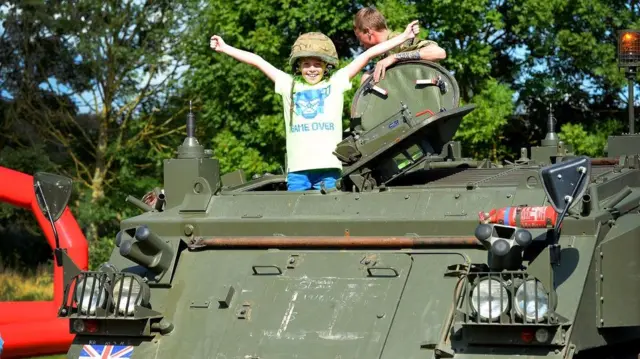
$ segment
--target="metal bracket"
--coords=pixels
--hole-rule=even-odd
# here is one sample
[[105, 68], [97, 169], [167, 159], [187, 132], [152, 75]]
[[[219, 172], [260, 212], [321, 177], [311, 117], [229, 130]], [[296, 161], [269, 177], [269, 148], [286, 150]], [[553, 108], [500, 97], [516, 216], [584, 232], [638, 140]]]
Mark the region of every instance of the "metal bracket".
[[441, 93], [441, 94], [445, 94], [448, 92], [447, 83], [442, 80], [442, 76], [438, 75], [437, 77], [429, 80], [417, 80], [415, 81], [416, 85], [434, 85], [438, 87]]
[[455, 354], [451, 348], [445, 348], [441, 346], [437, 346], [435, 350], [434, 351], [434, 356], [437, 358], [453, 358]]
[[190, 306], [190, 308], [200, 308], [205, 309], [209, 307], [210, 302], [208, 300], [206, 301], [191, 301]]
[[373, 266], [377, 263], [377, 255], [375, 254], [369, 254], [367, 255], [366, 255], [361, 259], [359, 263], [368, 267]]
[[[399, 275], [398, 271], [395, 269], [391, 267], [369, 267], [368, 266], [367, 271], [369, 277], [398, 277]], [[378, 271], [385, 272], [383, 271], [391, 272], [394, 274], [388, 273], [390, 274], [374, 274], [374, 271]]]
[[376, 186], [376, 181], [370, 176], [370, 172], [360, 174], [349, 174], [349, 178], [352, 182], [356, 188], [358, 192], [367, 192], [373, 190]]
[[300, 259], [298, 254], [292, 254], [287, 261], [287, 264], [286, 268], [289, 269], [294, 269], [298, 264]]
[[247, 303], [245, 303], [237, 310], [236, 315], [238, 319], [248, 319], [250, 316], [251, 309], [251, 305]]
[[213, 194], [210, 184], [204, 177], [197, 177], [191, 184], [192, 189], [191, 193], [186, 193], [179, 213], [198, 212], [206, 212], [209, 203]]
[[413, 120], [413, 115], [406, 104], [404, 104], [401, 100], [401, 110], [399, 111], [402, 117], [404, 122], [410, 127], [414, 127], [416, 125], [416, 121]]
[[551, 244], [550, 246], [549, 244], [550, 256], [550, 261], [552, 265], [560, 265], [561, 257], [561, 246], [558, 244]]
[[233, 286], [229, 285], [225, 285], [223, 288], [222, 294], [220, 295], [218, 300], [219, 306], [219, 308], [228, 308], [235, 293], [235, 289]]
[[445, 277], [459, 277], [468, 274], [470, 269], [468, 265], [464, 264], [457, 264], [453, 265], [449, 265], [446, 270], [444, 274]]
[[379, 94], [380, 95], [385, 97], [388, 96], [388, 91], [385, 89], [381, 88], [376, 85], [374, 85], [372, 81], [367, 81], [369, 82], [366, 82], [363, 89], [363, 93], [370, 92], [374, 92]]
[[[252, 265], [253, 275], [280, 275], [283, 273], [281, 269], [278, 266], [274, 265], [254, 265], [253, 267]], [[260, 272], [259, 269], [269, 269], [269, 268], [277, 270], [277, 273], [272, 272], [270, 271]]]
[[597, 299], [596, 306], [596, 328], [602, 328], [604, 324], [603, 303], [605, 299], [603, 295], [603, 286], [604, 276], [602, 264], [603, 259], [604, 255], [602, 244], [599, 244], [595, 249], [596, 264], [595, 275], [595, 284], [596, 288], [595, 295]]

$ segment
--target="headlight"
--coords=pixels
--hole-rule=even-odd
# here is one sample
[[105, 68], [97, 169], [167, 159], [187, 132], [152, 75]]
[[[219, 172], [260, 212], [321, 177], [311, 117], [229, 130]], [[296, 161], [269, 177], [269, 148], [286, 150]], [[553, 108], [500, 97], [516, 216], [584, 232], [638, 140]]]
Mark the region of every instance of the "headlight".
[[82, 313], [87, 314], [95, 314], [97, 307], [102, 307], [107, 299], [107, 295], [106, 291], [97, 278], [93, 277], [86, 277], [77, 283], [75, 298]]
[[506, 288], [501, 281], [493, 279], [481, 279], [471, 292], [471, 303], [474, 310], [482, 319], [489, 320], [494, 320], [507, 311], [509, 307], [508, 293]]
[[[518, 314], [529, 321], [540, 320], [547, 316], [549, 305], [549, 297], [541, 283], [534, 279], [530, 279], [521, 284], [517, 291], [515, 298], [515, 308]], [[536, 314], [536, 304], [537, 306], [537, 317]]]
[[144, 282], [143, 284], [137, 276], [126, 276], [119, 279], [114, 283], [113, 292], [113, 296], [114, 304], [119, 314], [132, 315], [134, 311], [135, 306], [147, 301], [149, 296], [148, 288]]

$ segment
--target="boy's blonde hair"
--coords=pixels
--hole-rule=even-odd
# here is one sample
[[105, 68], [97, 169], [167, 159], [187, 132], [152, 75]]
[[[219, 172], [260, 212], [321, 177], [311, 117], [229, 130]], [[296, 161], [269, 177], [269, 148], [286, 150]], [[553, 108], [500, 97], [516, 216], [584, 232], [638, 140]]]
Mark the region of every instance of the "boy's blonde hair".
[[362, 32], [367, 28], [370, 28], [376, 31], [379, 31], [387, 29], [386, 19], [384, 17], [378, 10], [373, 7], [364, 7], [357, 12], [354, 18], [354, 30]]

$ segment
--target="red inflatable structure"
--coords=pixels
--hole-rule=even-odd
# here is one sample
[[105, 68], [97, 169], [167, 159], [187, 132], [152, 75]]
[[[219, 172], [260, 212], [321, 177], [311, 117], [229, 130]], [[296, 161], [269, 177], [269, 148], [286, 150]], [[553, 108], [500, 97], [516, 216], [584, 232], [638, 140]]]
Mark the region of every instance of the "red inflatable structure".
[[[0, 302], [0, 335], [4, 341], [4, 349], [1, 355], [2, 359], [19, 358], [33, 356], [66, 353], [74, 337], [69, 331], [69, 319], [57, 319], [57, 310], [61, 304], [63, 296], [63, 275], [62, 268], [54, 265], [54, 295], [51, 301]], [[43, 232], [51, 248], [55, 248], [55, 239], [50, 223], [40, 210], [35, 197], [33, 182], [33, 176], [0, 166], [0, 201], [19, 207], [31, 210]], [[88, 246], [87, 241], [72, 213], [67, 206], [60, 218], [55, 223], [58, 234], [60, 247], [66, 249], [69, 256], [81, 270], [86, 270], [88, 266]]]

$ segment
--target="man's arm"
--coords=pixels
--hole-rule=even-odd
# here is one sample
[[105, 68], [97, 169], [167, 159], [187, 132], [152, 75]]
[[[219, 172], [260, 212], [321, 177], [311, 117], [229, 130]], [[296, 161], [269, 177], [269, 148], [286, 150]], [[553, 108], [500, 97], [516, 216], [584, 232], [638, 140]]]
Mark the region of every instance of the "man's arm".
[[250, 52], [238, 49], [226, 44], [220, 36], [215, 35], [210, 38], [210, 47], [216, 51], [224, 53], [232, 57], [241, 62], [243, 62], [253, 66], [259, 69], [268, 77], [273, 81], [276, 82], [277, 77], [283, 72], [275, 67], [258, 55]]
[[[384, 78], [386, 68], [398, 62], [410, 60], [417, 60], [438, 61], [446, 58], [446, 51], [437, 45], [439, 44], [432, 41], [427, 41], [425, 45], [417, 49], [393, 54], [378, 62], [373, 72], [374, 79], [375, 83]], [[422, 44], [418, 44], [419, 47]], [[364, 75], [362, 79], [365, 79]]]
[[441, 48], [435, 43], [431, 43], [426, 46], [416, 50], [397, 53], [389, 57], [393, 57], [393, 64], [403, 60], [418, 59], [432, 61], [438, 61], [446, 58], [446, 54], [445, 50]]

